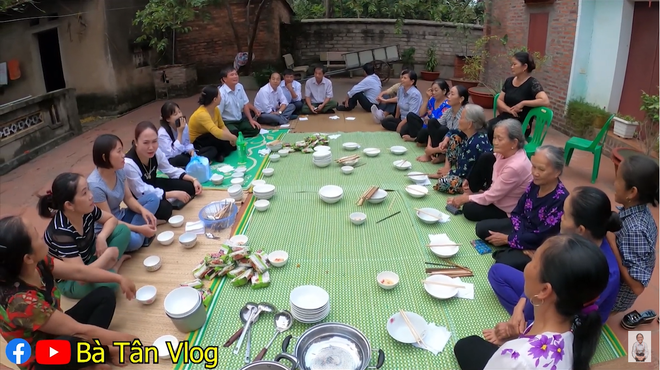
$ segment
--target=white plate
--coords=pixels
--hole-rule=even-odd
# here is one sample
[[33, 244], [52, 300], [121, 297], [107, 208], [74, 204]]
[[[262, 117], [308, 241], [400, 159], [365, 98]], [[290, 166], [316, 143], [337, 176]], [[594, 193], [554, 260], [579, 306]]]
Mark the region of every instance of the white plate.
[[[424, 287], [427, 292], [432, 296], [439, 299], [448, 299], [453, 297], [457, 295], [459, 289], [455, 287], [446, 286], [431, 284], [424, 283]], [[451, 277], [444, 275], [439, 274], [427, 277], [426, 280], [436, 282], [440, 282], [450, 284], [461, 284], [454, 281]]]
[[329, 293], [320, 287], [311, 285], [306, 285], [304, 286], [300, 286], [292, 290], [290, 294], [290, 302], [296, 307], [305, 310], [313, 310], [321, 308], [328, 304], [329, 300]]
[[[387, 324], [387, 330], [390, 336], [399, 342], [411, 344], [416, 342], [415, 338], [403, 317], [397, 312], [388, 319]], [[412, 312], [404, 312], [418, 335], [423, 339], [426, 333], [428, 324], [424, 318], [417, 314]]]
[[158, 357], [165, 359], [170, 358], [170, 354], [168, 349], [167, 342], [170, 342], [174, 353], [176, 352], [179, 342], [177, 338], [171, 335], [163, 335], [155, 340], [153, 344], [158, 350]]

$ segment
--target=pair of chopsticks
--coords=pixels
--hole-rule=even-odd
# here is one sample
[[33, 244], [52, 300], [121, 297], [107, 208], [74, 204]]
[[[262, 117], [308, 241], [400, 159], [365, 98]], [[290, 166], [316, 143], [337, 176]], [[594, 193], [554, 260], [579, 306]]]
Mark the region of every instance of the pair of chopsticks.
[[420, 280], [425, 284], [436, 285], [441, 286], [452, 287], [462, 289], [466, 287], [463, 285], [447, 283], [442, 282], [438, 282], [426, 280]]
[[420, 209], [416, 208], [415, 207], [415, 211], [416, 211], [423, 214], [433, 218], [439, 221], [441, 220], [441, 218], [426, 212]]
[[368, 190], [364, 192], [357, 202], [356, 205], [361, 206], [363, 205], [364, 201], [371, 198], [377, 191], [380, 188], [377, 186], [371, 186]]
[[337, 163], [342, 163], [348, 161], [359, 159], [361, 157], [358, 155], [353, 155], [344, 157], [341, 158], [336, 160]]
[[401, 309], [399, 311], [402, 318], [403, 318], [412, 334], [417, 344], [425, 348], [429, 348], [428, 347], [421, 337], [419, 335], [410, 321], [405, 312]]
[[376, 224], [377, 224], [388, 219], [397, 215], [401, 213], [401, 211], [397, 211], [397, 212], [384, 218], [377, 221], [376, 220]]

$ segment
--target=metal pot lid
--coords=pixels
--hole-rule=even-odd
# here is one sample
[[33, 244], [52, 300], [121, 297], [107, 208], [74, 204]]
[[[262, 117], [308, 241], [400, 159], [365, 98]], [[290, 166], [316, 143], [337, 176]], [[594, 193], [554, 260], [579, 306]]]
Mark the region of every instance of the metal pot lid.
[[359, 344], [351, 338], [344, 336], [332, 334], [328, 334], [318, 337], [308, 345], [303, 354], [303, 358], [302, 365], [305, 370], [359, 370], [364, 368], [365, 356]]
[[269, 361], [258, 361], [260, 362], [255, 362], [248, 365], [241, 369], [242, 370], [289, 370], [289, 368], [284, 365], [277, 362]]

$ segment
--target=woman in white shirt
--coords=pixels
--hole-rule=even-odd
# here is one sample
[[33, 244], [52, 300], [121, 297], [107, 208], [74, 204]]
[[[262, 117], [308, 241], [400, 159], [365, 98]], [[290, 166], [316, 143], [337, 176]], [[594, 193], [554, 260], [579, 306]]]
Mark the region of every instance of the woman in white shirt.
[[581, 236], [574, 234], [562, 234], [548, 239], [539, 247], [524, 271], [525, 282], [524, 290], [534, 307], [535, 321], [521, 333], [515, 324], [507, 323], [498, 324], [494, 329], [500, 338], [510, 338], [502, 343], [492, 343], [478, 336], [472, 336], [458, 340], [453, 351], [462, 370], [524, 370], [533, 369], [576, 370], [588, 370], [590, 361], [595, 353], [600, 336], [602, 324], [598, 308], [594, 303], [607, 286], [609, 275], [607, 259], [598, 246]]
[[193, 154], [206, 157], [211, 161], [215, 159], [218, 153], [215, 147], [203, 147], [196, 150], [190, 140], [189, 132], [186, 118], [182, 113], [178, 104], [169, 101], [164, 103], [161, 109], [161, 126], [158, 130], [158, 142], [160, 151], [165, 155], [171, 165], [177, 167], [185, 168], [189, 162]]
[[631, 352], [636, 362], [645, 362], [648, 355], [648, 349], [647, 345], [644, 341], [644, 336], [640, 333], [636, 335], [636, 342], [632, 344]]
[[[201, 184], [194, 178], [186, 173], [183, 169], [172, 166], [163, 153], [159, 150], [157, 129], [154, 124], [148, 121], [143, 121], [136, 126], [134, 144], [125, 157], [125, 172], [129, 187], [135, 197], [139, 198], [149, 193], [155, 193], [161, 201], [155, 215], [158, 220], [167, 220], [171, 217], [173, 209], [180, 209], [197, 195], [201, 194], [202, 190]], [[164, 173], [169, 178], [157, 178], [157, 171]]]

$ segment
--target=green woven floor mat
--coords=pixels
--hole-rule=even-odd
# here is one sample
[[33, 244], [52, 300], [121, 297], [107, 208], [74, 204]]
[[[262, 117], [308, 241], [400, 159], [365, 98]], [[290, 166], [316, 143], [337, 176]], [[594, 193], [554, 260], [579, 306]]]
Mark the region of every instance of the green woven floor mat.
[[[259, 154], [259, 150], [266, 148], [266, 143], [275, 140], [279, 139], [287, 133], [289, 129], [283, 129], [279, 130], [272, 130], [267, 134], [261, 135], [251, 138], [246, 138], [248, 157], [246, 166], [247, 170], [244, 177], [244, 187], [247, 188], [252, 180], [256, 178], [263, 167], [267, 158]], [[239, 166], [238, 161], [238, 153], [235, 151], [225, 158], [224, 163], [211, 163], [212, 174], [223, 174], [217, 170], [225, 165], [229, 165], [235, 168]], [[226, 177], [221, 185], [216, 185], [209, 181], [202, 183], [202, 188], [207, 189], [224, 190], [230, 186], [231, 177]], [[167, 176], [158, 171], [158, 177], [165, 177]]]
[[[471, 335], [480, 335], [482, 330], [509, 318], [493, 293], [487, 280], [487, 272], [494, 260], [488, 255], [480, 255], [468, 243], [474, 239], [474, 224], [454, 215], [448, 224], [425, 225], [416, 218], [414, 209], [425, 206], [443, 209], [448, 196], [433, 192], [423, 199], [413, 199], [401, 189], [411, 181], [391, 165], [394, 160], [404, 158], [413, 161], [423, 150], [409, 143], [404, 143], [393, 133], [347, 133], [330, 143], [335, 159], [350, 152], [341, 151], [341, 143], [351, 141], [360, 143], [363, 148], [374, 145], [383, 151], [378, 158], [360, 158], [366, 165], [356, 168], [352, 175], [342, 175], [337, 164], [321, 169], [313, 166], [310, 154], [294, 153], [269, 166], [275, 169], [275, 175], [266, 180], [277, 187], [277, 193], [271, 200], [271, 208], [265, 212], [255, 212], [250, 204], [237, 232], [249, 235], [251, 247], [268, 251], [285, 250], [290, 254], [288, 265], [271, 270], [271, 287], [255, 291], [247, 287], [236, 288], [224, 282], [216, 282], [214, 297], [205, 327], [189, 337], [192, 343], [203, 347], [222, 345], [240, 326], [238, 311], [247, 302], [270, 302], [280, 309], [289, 309], [289, 294], [295, 286], [311, 284], [323, 287], [330, 295], [331, 313], [323, 322], [339, 322], [354, 326], [364, 333], [374, 349], [382, 349], [386, 352], [385, 370], [459, 369], [452, 348], [458, 339]], [[475, 300], [456, 298], [441, 301], [430, 297], [424, 290], [421, 280], [425, 278], [424, 262], [441, 262], [427, 249], [428, 234], [445, 233], [462, 246], [459, 254], [451, 260], [472, 269], [475, 276], [461, 279], [475, 285]], [[448, 328], [452, 335], [445, 349], [438, 355], [397, 342], [388, 335], [386, 328], [387, 318], [400, 309], [416, 312], [429, 321]], [[274, 332], [273, 315], [264, 315], [255, 325], [252, 337], [252, 357], [266, 344]], [[598, 363], [619, 357], [624, 353], [610, 332], [605, 331], [593, 362]], [[383, 203], [355, 206], [356, 200], [372, 184], [391, 190]], [[244, 348], [235, 356], [229, 348], [220, 348], [217, 368], [237, 370], [243, 367]], [[334, 184], [344, 187], [344, 197], [339, 203], [330, 205], [322, 202], [316, 193], [320, 186]], [[402, 278], [399, 286], [389, 291], [382, 290], [376, 283], [376, 273], [386, 270], [396, 272]], [[356, 211], [367, 213], [367, 223], [356, 227], [350, 223], [348, 215]], [[393, 145], [405, 145], [410, 151], [402, 157], [391, 155], [386, 149]], [[270, 360], [279, 352], [284, 333], [274, 343], [265, 358]], [[434, 172], [438, 166], [414, 162], [413, 171]], [[287, 334], [300, 335], [311, 326], [296, 323]], [[282, 140], [292, 142], [305, 138], [304, 134], [287, 134]], [[204, 364], [178, 365], [175, 369], [202, 369]], [[375, 222], [396, 212], [400, 214], [380, 223]]]

